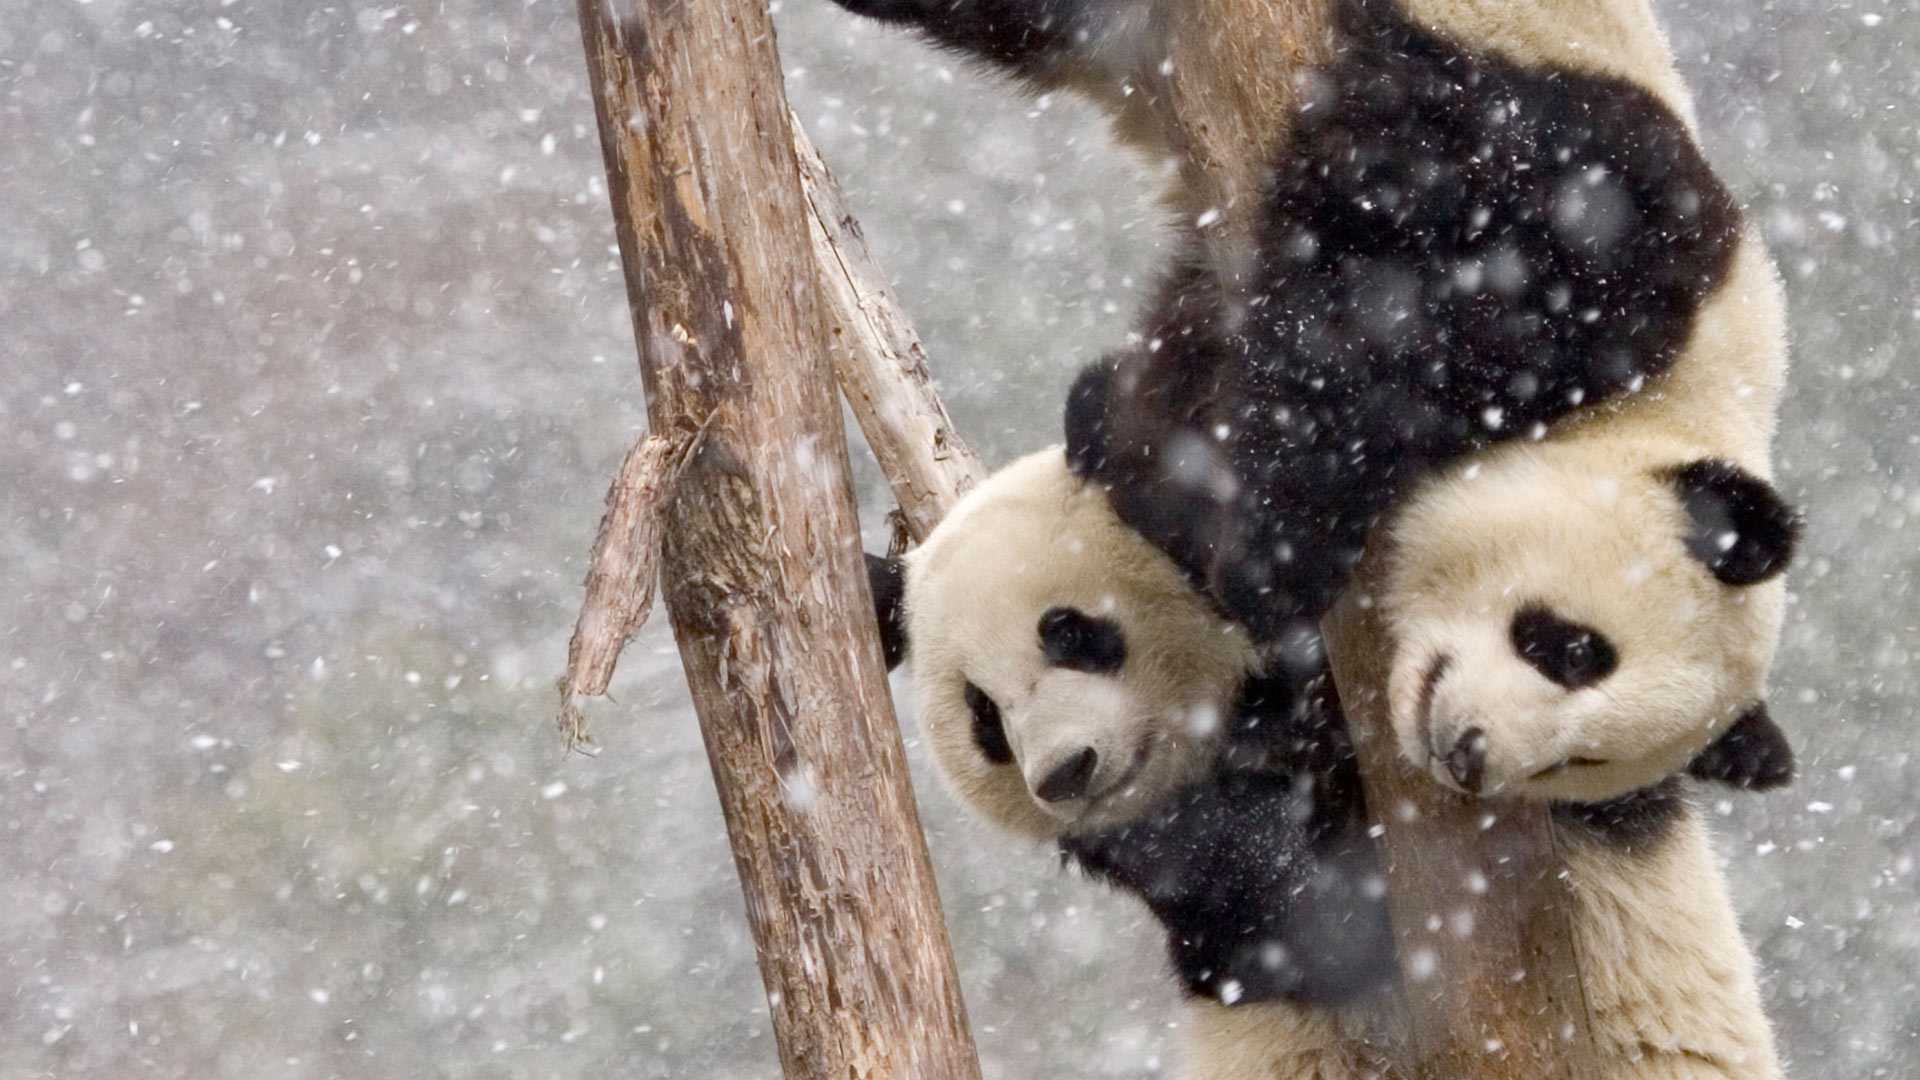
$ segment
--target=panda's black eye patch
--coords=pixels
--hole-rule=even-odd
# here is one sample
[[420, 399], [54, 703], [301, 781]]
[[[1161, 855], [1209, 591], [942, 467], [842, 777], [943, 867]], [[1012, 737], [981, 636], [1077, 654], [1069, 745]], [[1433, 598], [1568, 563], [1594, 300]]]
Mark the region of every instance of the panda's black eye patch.
[[994, 700], [971, 681], [967, 681], [964, 686], [963, 697], [972, 715], [972, 731], [974, 739], [984, 757], [991, 763], [998, 765], [1012, 763], [1014, 758], [1005, 730], [1000, 710]]
[[1038, 633], [1046, 662], [1050, 665], [1096, 674], [1110, 674], [1120, 670], [1126, 659], [1125, 639], [1118, 624], [1109, 619], [1094, 617], [1071, 607], [1056, 607], [1047, 610], [1039, 620]]
[[1510, 630], [1511, 643], [1517, 653], [1544, 676], [1562, 687], [1576, 689], [1595, 684], [1612, 673], [1617, 666], [1617, 651], [1606, 637], [1592, 628], [1560, 618], [1541, 606], [1528, 604], [1515, 615]]

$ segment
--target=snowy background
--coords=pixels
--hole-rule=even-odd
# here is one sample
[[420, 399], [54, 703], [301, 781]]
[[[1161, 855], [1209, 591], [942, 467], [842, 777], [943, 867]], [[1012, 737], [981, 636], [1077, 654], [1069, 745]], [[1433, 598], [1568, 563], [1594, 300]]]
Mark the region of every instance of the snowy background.
[[[606, 481], [644, 421], [573, 4], [554, 0], [463, 0], [389, 9], [223, 0], [49, 0], [0, 6], [0, 957], [0, 1077], [777, 1077], [775, 1054], [716, 802], [671, 643], [657, 624], [629, 652], [615, 705], [595, 710], [600, 757], [562, 759], [551, 699]], [[1796, 362], [1778, 456], [1784, 486], [1812, 519], [1774, 689], [1775, 712], [1803, 748], [1804, 778], [1788, 792], [1721, 803], [1723, 846], [1783, 1044], [1802, 1080], [1920, 1076], [1920, 764], [1914, 761], [1920, 639], [1920, 408], [1911, 343], [1919, 319], [1914, 196], [1920, 169], [1920, 14], [1883, 0], [1694, 0], [1661, 3], [1717, 162], [1770, 237], [1790, 287]], [[844, 182], [921, 330], [962, 429], [995, 464], [1054, 438], [1066, 379], [1121, 337], [1156, 257], [1156, 217], [1136, 175], [1075, 102], [1031, 99], [817, 0], [784, 0], [778, 18], [792, 101]], [[992, 837], [961, 814], [921, 768], [919, 788], [988, 1076], [1163, 1076], [1177, 1013], [1154, 930], [1130, 903], [1058, 874], [1048, 852]], [[865, 520], [885, 509], [872, 468], [861, 465]]]

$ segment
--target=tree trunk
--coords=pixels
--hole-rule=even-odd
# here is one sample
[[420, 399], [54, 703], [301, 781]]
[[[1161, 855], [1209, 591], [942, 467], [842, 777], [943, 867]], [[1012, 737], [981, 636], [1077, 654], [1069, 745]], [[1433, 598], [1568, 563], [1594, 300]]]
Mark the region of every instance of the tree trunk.
[[1547, 804], [1458, 795], [1412, 767], [1397, 750], [1388, 721], [1386, 690], [1394, 644], [1381, 613], [1384, 530], [1377, 530], [1355, 579], [1323, 626], [1333, 673], [1355, 743], [1365, 791], [1388, 875], [1388, 902], [1400, 960], [1407, 1043], [1397, 1055], [1404, 1075], [1422, 1080], [1586, 1080], [1593, 1075], [1594, 1052], [1571, 926], [1572, 893], [1553, 843]]
[[682, 475], [664, 530], [663, 590], [714, 770], [787, 1080], [910, 1078], [973, 1080], [979, 1076], [887, 689], [860, 554], [842, 429], [822, 339], [822, 315], [771, 23], [760, 3], [660, 0], [581, 0], [579, 8], [653, 432], [670, 433], [710, 425]]

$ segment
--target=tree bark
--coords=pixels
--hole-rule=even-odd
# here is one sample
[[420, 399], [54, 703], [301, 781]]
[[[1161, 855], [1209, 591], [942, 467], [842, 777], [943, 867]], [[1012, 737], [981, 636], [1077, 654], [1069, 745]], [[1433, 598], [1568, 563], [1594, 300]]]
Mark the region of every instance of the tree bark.
[[641, 438], [625, 457], [607, 495], [607, 506], [591, 553], [584, 597], [569, 644], [566, 674], [559, 681], [559, 725], [569, 749], [587, 752], [591, 741], [580, 706], [581, 698], [605, 695], [623, 648], [649, 615], [657, 581], [662, 526], [680, 475], [705, 429], [682, 430], [671, 437], [651, 432]]
[[703, 730], [741, 882], [787, 1080], [848, 1080], [889, 1077], [973, 1080], [979, 1076], [882, 668], [848, 483], [845, 443], [821, 337], [822, 317], [772, 27], [759, 3], [663, 0], [580, 0], [579, 10], [653, 431], [709, 427], [684, 471], [664, 529], [663, 591]]
[[1384, 581], [1383, 531], [1377, 531], [1360, 571], [1322, 627], [1336, 684], [1353, 735], [1367, 800], [1387, 870], [1389, 907], [1401, 966], [1407, 1045], [1398, 1049], [1402, 1075], [1425, 1080], [1590, 1080], [1595, 1056], [1571, 925], [1573, 895], [1554, 847], [1547, 804], [1459, 795], [1417, 770], [1398, 752], [1388, 720], [1385, 694], [1394, 644], [1378, 603]]

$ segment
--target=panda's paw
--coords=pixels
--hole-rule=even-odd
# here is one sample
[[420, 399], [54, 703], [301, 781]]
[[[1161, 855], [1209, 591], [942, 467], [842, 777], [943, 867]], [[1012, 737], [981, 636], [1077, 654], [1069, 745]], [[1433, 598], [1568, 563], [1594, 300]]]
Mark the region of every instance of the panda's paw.
[[1304, 885], [1285, 907], [1284, 918], [1269, 918], [1265, 932], [1241, 936], [1202, 992], [1227, 1004], [1282, 1000], [1301, 1004], [1338, 1005], [1381, 992], [1393, 983], [1399, 970], [1385, 899], [1384, 881], [1370, 847], [1347, 845], [1344, 851], [1322, 851]]
[[1307, 1003], [1339, 1003], [1373, 992], [1392, 981], [1396, 968], [1378, 863], [1358, 811], [1330, 820], [1327, 794], [1305, 774], [1229, 771], [1180, 792], [1158, 812], [1125, 826], [1061, 838], [1062, 856], [1090, 876], [1139, 896], [1167, 930], [1171, 961], [1192, 994], [1230, 1004], [1283, 1000]]

